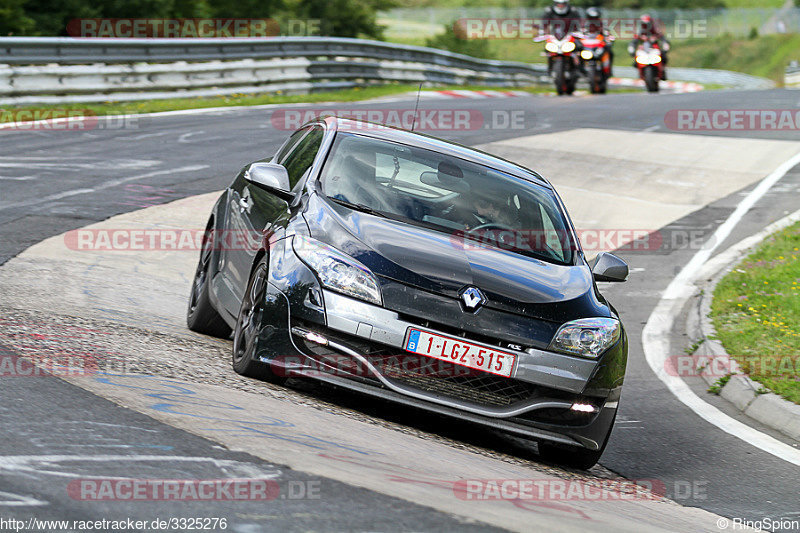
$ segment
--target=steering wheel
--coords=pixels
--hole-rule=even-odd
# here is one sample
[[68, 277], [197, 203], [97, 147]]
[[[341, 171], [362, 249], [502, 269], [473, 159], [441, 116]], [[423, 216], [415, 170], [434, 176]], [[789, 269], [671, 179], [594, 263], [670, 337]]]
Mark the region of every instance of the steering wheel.
[[501, 223], [493, 222], [481, 224], [472, 229], [468, 230], [468, 233], [472, 233], [477, 231], [484, 230], [491, 228], [496, 228], [502, 230], [507, 230], [513, 232], [515, 231], [515, 229], [507, 225]]

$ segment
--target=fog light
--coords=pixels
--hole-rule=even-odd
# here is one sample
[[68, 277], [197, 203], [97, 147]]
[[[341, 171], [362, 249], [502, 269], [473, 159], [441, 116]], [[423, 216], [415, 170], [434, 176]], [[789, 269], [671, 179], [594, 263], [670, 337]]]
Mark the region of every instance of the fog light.
[[322, 345], [328, 345], [328, 340], [323, 336], [313, 332], [307, 332], [303, 335], [306, 340]]
[[593, 58], [593, 53], [589, 50], [585, 50], [581, 51], [581, 57], [586, 60], [589, 60]]
[[592, 404], [575, 403], [571, 406], [571, 410], [579, 412], [592, 413], [596, 411], [596, 409]]

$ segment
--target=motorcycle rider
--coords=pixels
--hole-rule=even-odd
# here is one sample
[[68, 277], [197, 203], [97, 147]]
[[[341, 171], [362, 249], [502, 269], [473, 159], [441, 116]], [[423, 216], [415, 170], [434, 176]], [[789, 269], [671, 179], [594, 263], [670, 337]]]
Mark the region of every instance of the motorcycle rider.
[[[545, 34], [550, 34], [554, 36], [558, 39], [562, 39], [570, 33], [579, 31], [581, 24], [581, 17], [579, 12], [575, 7], [570, 4], [570, 0], [553, 0], [553, 4], [545, 8], [541, 31]], [[552, 73], [552, 63], [550, 58], [548, 58], [548, 72]]]
[[[635, 56], [637, 49], [642, 42], [655, 41], [658, 45], [661, 52], [662, 64], [666, 67], [668, 62], [668, 52], [670, 48], [670, 44], [653, 19], [649, 14], [643, 14], [640, 18], [636, 35], [629, 45], [628, 50], [631, 56]], [[664, 68], [663, 80], [666, 80], [666, 69]]]
[[610, 40], [610, 34], [606, 28], [604, 22], [601, 17], [601, 13], [598, 7], [590, 7], [586, 9], [585, 14], [584, 33], [588, 34], [593, 33], [603, 34], [606, 42], [605, 49], [609, 53], [610, 71], [609, 75], [613, 77], [613, 66], [614, 56], [613, 47]]
[[570, 4], [570, 0], [553, 0], [553, 4], [545, 8], [543, 20], [543, 32], [553, 34], [556, 38], [561, 39], [569, 33], [579, 31], [580, 29], [580, 14], [578, 10]]

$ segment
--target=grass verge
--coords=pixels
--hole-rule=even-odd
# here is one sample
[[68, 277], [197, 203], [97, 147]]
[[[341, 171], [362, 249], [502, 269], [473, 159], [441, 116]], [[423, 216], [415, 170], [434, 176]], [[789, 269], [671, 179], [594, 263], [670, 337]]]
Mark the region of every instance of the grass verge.
[[[40, 113], [47, 110], [67, 111], [65, 110], [86, 111], [98, 116], [139, 114], [181, 110], [275, 104], [315, 103], [332, 102], [353, 102], [417, 91], [418, 86], [412, 85], [392, 84], [388, 85], [295, 95], [277, 94], [262, 94], [252, 95], [236, 94], [227, 96], [182, 98], [126, 102], [108, 101], [100, 103], [86, 103], [47, 105], [6, 106], [0, 110], [0, 123], [16, 121], [20, 111], [31, 111]], [[444, 86], [432, 88], [423, 88], [423, 91], [440, 90], [511, 90], [492, 86]], [[550, 86], [528, 86], [513, 88], [535, 94], [550, 94], [555, 92]], [[641, 92], [641, 89], [622, 88], [610, 88], [608, 92]]]
[[[785, 66], [792, 60], [800, 60], [800, 34], [781, 34], [757, 36], [750, 38], [737, 38], [728, 34], [715, 37], [690, 39], [673, 41], [668, 64], [673, 67], [687, 67], [730, 70], [770, 79], [782, 86]], [[508, 61], [518, 61], [532, 63], [542, 63], [547, 61], [543, 54], [543, 44], [523, 39], [497, 39], [488, 41], [486, 58]], [[629, 41], [619, 39], [614, 43], [615, 65], [632, 66], [632, 61], [626, 50]], [[394, 40], [406, 44], [425, 45], [425, 38], [406, 38]]]
[[272, 104], [312, 103], [332, 101], [339, 101], [343, 102], [365, 100], [415, 90], [415, 86], [394, 84], [390, 85], [295, 95], [277, 93], [251, 94], [236, 94], [211, 97], [187, 97], [168, 99], [140, 101], [118, 101], [110, 100], [99, 103], [85, 103], [42, 105], [4, 106], [6, 110], [21, 110], [25, 109], [36, 110], [48, 109], [71, 110], [88, 110], [98, 115], [106, 115], [146, 113], [180, 110], [235, 106], [247, 106]]
[[751, 39], [745, 38], [736, 38], [726, 35], [708, 39], [698, 39], [675, 42], [670, 56], [670, 66], [722, 69], [740, 72], [771, 79], [782, 86], [785, 66], [792, 60], [800, 60], [800, 34], [777, 34], [759, 36]]
[[800, 222], [769, 237], [750, 255], [721, 280], [714, 290], [711, 316], [719, 338], [726, 349], [751, 378], [790, 401], [800, 404]]
[[[770, 79], [782, 86], [785, 66], [792, 60], [800, 60], [800, 34], [761, 35], [754, 38], [735, 38], [730, 35], [709, 38], [673, 41], [669, 57], [669, 66], [730, 70]], [[490, 41], [489, 48], [492, 58], [497, 59], [540, 63], [546, 60], [541, 54], [543, 46], [520, 40]], [[626, 50], [628, 42], [622, 40], [614, 42], [615, 64], [622, 66], [632, 66], [632, 61]]]

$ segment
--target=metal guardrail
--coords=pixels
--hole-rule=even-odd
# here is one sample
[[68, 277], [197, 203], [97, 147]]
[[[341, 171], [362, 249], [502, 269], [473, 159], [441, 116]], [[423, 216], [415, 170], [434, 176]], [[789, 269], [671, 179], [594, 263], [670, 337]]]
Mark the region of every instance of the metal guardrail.
[[354, 86], [390, 82], [445, 84], [477, 84], [509, 87], [547, 82], [545, 66], [541, 65], [484, 60], [436, 49], [356, 39], [313, 37], [286, 37], [281, 38], [173, 39], [0, 38], [0, 103], [32, 103], [64, 96], [63, 101], [94, 101], [112, 98], [116, 100], [142, 98], [131, 91], [169, 91], [220, 88], [216, 93], [246, 92], [280, 90], [304, 92], [333, 84]]
[[[282, 91], [301, 93], [324, 89], [392, 82], [440, 84], [474, 84], [510, 87], [550, 82], [544, 65], [480, 59], [436, 49], [357, 39], [320, 37], [237, 38], [215, 39], [97, 39], [0, 37], [0, 104], [24, 104], [136, 100], [185, 96]], [[738, 73], [697, 69], [670, 69], [671, 79], [749, 88], [767, 88], [772, 82]]]
[[800, 88], [800, 66], [797, 62], [793, 62], [786, 67], [784, 77], [784, 86], [788, 88]]
[[144, 39], [0, 37], [0, 64], [24, 65], [56, 63], [63, 64], [199, 61], [304, 57], [354, 57], [425, 63], [457, 68], [476, 69], [495, 72], [531, 72], [531, 66], [523, 63], [513, 63], [480, 59], [436, 49], [359, 39], [318, 37], [228, 38], [202, 39]]

